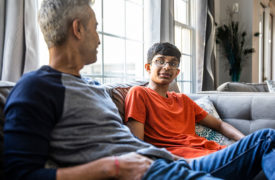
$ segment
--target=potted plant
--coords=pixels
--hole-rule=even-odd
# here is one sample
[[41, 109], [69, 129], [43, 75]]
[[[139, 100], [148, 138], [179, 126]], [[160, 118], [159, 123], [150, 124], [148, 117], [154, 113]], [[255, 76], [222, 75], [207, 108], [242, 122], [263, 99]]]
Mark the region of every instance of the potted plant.
[[241, 70], [243, 62], [248, 58], [249, 54], [253, 54], [254, 50], [253, 48], [247, 48], [247, 35], [246, 31], [241, 30], [240, 26], [238, 21], [234, 21], [233, 18], [234, 13], [232, 11], [228, 11], [229, 13], [229, 19], [228, 24], [224, 24], [217, 27], [216, 30], [216, 43], [219, 44], [222, 49], [223, 54], [226, 58], [228, 61], [230, 65], [229, 74], [231, 77], [232, 81], [236, 82], [239, 81], [240, 77]]

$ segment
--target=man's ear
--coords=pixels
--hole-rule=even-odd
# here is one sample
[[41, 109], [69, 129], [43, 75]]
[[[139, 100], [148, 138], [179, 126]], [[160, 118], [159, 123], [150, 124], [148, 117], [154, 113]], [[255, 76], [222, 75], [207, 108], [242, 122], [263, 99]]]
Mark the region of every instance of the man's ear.
[[148, 64], [145, 64], [145, 69], [149, 74], [151, 69], [151, 68], [150, 64], [146, 63]]
[[77, 39], [81, 39], [81, 35], [83, 26], [82, 25], [79, 19], [75, 19], [74, 21], [73, 19], [72, 28], [73, 34]]

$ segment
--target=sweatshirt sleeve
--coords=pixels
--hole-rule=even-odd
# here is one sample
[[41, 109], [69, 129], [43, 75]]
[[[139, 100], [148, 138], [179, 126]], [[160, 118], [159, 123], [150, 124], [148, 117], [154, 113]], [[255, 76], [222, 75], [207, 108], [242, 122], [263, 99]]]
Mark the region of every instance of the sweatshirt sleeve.
[[45, 79], [33, 78], [29, 77], [19, 81], [10, 94], [7, 100], [4, 110], [5, 117], [4, 136], [4, 165], [5, 177], [8, 179], [22, 179], [26, 180], [29, 179], [52, 180], [56, 179], [56, 169], [45, 169], [44, 167], [46, 162], [49, 158], [49, 150], [50, 134], [58, 118], [60, 118], [62, 111], [62, 94], [64, 94], [64, 90], [58, 82], [55, 82], [55, 85], [48, 83]]

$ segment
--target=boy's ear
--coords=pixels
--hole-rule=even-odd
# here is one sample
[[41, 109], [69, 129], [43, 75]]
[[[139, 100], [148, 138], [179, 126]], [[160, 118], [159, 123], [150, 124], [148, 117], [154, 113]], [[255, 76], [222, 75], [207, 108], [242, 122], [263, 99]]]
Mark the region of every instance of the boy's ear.
[[150, 73], [151, 67], [149, 63], [148, 63], [146, 64], [145, 65], [145, 70], [149, 73]]
[[179, 75], [180, 71], [180, 69], [177, 69], [177, 77]]

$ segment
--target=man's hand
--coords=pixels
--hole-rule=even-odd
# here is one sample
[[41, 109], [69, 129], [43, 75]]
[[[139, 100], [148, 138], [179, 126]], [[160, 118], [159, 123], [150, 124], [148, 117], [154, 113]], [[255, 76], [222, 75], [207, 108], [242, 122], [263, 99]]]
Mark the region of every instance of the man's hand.
[[118, 179], [125, 180], [140, 180], [153, 162], [154, 161], [144, 156], [140, 155], [136, 153], [130, 153], [125, 155], [119, 156], [117, 158], [119, 162], [119, 168]]

